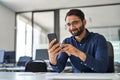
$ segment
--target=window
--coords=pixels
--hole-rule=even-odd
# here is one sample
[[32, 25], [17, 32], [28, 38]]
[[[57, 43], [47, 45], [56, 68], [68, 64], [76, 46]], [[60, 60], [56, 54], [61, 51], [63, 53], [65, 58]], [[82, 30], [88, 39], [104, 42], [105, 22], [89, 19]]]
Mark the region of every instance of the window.
[[35, 59], [36, 50], [39, 49], [47, 49], [48, 44], [48, 40], [47, 35], [49, 33], [53, 33], [54, 31], [54, 12], [53, 11], [50, 11], [46, 12], [35, 12], [34, 15], [34, 24], [33, 39], [33, 59]]
[[[44, 12], [35, 12], [22, 13], [17, 14], [17, 19], [16, 17], [17, 21], [16, 20], [17, 24], [17, 30], [16, 34], [17, 32], [16, 39], [16, 58], [17, 62], [19, 58], [21, 56], [29, 56], [33, 58], [34, 61], [36, 54], [36, 50], [39, 49], [47, 49], [48, 41], [47, 34], [49, 33], [53, 33], [54, 31], [54, 11], [46, 11]], [[33, 21], [33, 27], [32, 24], [32, 19]], [[32, 13], [33, 13], [33, 17], [32, 14]]]
[[25, 17], [25, 15], [29, 15], [32, 13], [23, 13], [18, 15], [17, 16], [17, 34], [16, 41], [17, 39], [16, 44], [16, 61], [18, 61], [19, 57], [22, 56], [31, 56], [32, 55], [31, 51], [32, 47], [32, 29], [31, 22], [30, 18]]

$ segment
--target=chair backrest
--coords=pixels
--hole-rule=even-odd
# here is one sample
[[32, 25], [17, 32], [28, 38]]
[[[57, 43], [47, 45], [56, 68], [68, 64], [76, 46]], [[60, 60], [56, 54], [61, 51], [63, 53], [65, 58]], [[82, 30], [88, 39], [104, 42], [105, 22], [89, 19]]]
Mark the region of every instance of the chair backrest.
[[0, 63], [4, 63], [4, 55], [5, 51], [4, 50], [0, 50]]
[[114, 72], [114, 55], [113, 44], [112, 46], [111, 42], [108, 41], [107, 43], [108, 47], [108, 53], [109, 59], [107, 72], [110, 73]]
[[47, 66], [46, 62], [42, 61], [30, 61], [26, 64], [25, 68], [25, 72], [47, 72]]
[[28, 56], [21, 56], [18, 61], [17, 66], [25, 66], [28, 62], [32, 60], [32, 58]]

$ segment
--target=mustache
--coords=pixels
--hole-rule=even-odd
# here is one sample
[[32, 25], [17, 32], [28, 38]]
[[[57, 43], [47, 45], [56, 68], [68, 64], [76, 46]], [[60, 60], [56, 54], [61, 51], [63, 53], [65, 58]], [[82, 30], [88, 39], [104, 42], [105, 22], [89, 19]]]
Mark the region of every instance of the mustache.
[[78, 28], [74, 29], [70, 31], [75, 31], [80, 29]]
[[72, 35], [74, 36], [78, 36], [82, 34], [85, 28], [83, 24], [82, 26], [81, 26], [77, 28], [75, 28], [71, 30], [69, 30]]

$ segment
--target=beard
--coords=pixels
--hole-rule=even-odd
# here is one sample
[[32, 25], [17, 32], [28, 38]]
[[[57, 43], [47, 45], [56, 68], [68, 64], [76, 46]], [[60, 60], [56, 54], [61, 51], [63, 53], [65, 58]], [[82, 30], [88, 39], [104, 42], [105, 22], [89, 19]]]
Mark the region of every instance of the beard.
[[82, 34], [85, 28], [83, 24], [82, 26], [73, 30], [69, 30], [72, 35], [74, 36], [78, 36]]

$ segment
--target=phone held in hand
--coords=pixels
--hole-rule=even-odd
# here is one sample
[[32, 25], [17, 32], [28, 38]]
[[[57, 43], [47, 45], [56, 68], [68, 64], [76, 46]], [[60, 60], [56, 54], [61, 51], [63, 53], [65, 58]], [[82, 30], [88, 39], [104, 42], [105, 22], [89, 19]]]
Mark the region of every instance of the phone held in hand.
[[50, 43], [53, 39], [56, 39], [56, 42], [54, 44], [58, 43], [59, 42], [56, 34], [54, 33], [50, 33], [49, 32], [48, 37]]

